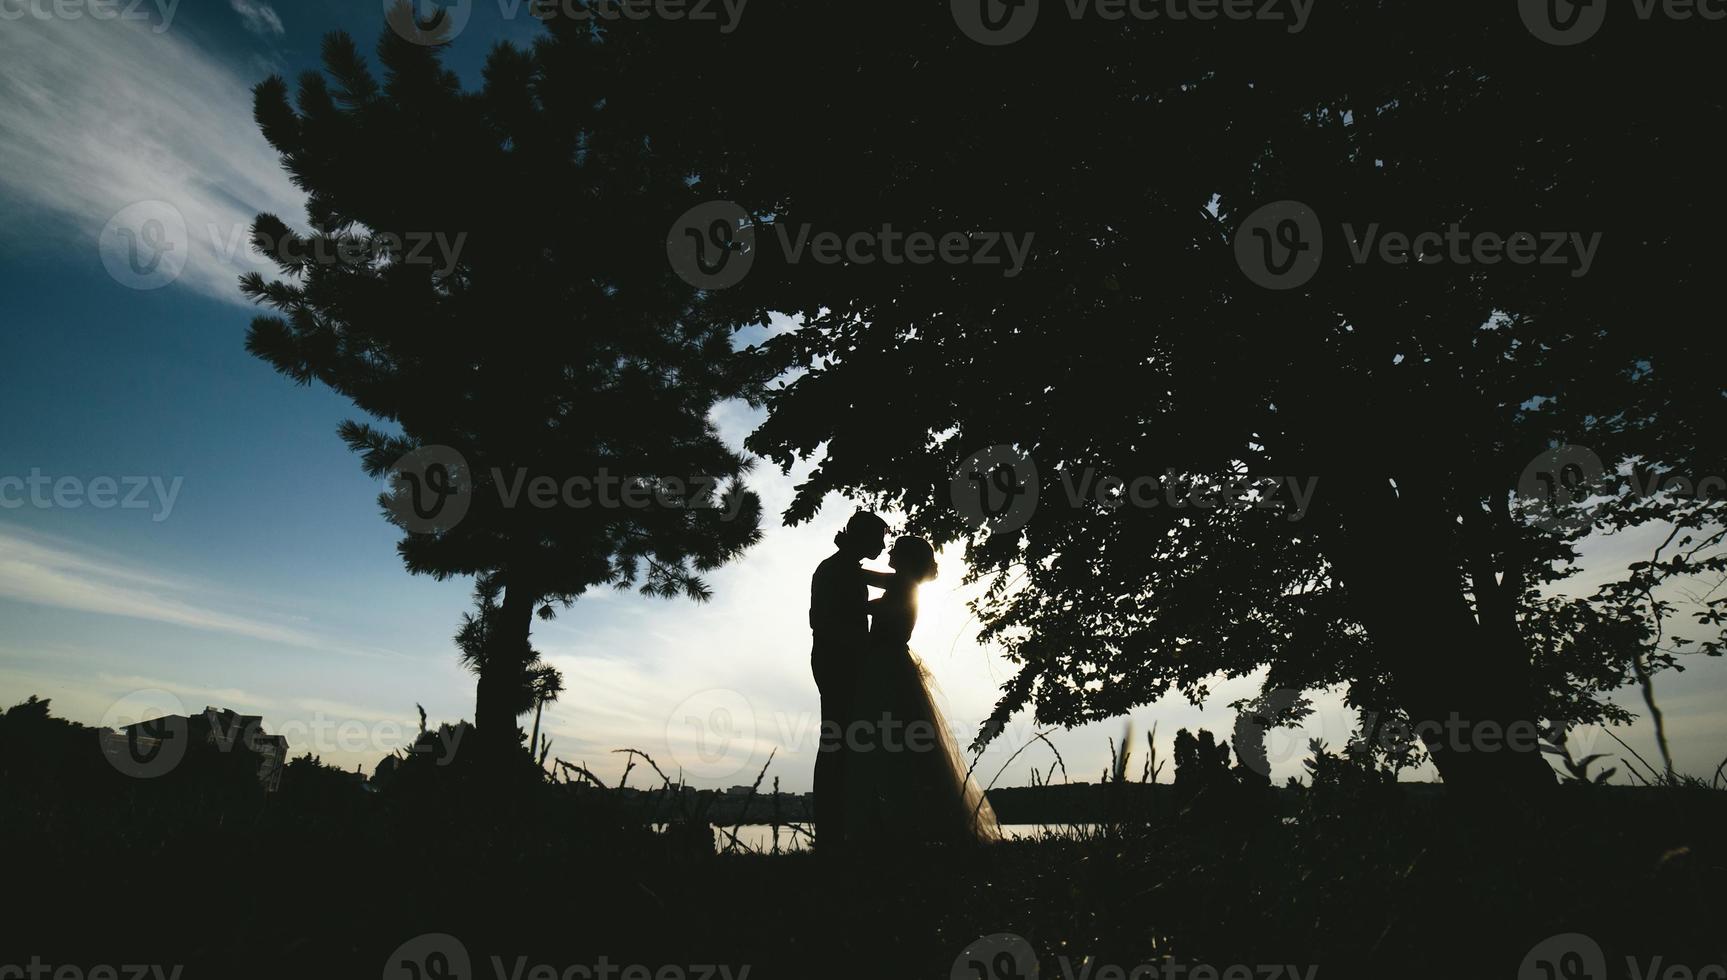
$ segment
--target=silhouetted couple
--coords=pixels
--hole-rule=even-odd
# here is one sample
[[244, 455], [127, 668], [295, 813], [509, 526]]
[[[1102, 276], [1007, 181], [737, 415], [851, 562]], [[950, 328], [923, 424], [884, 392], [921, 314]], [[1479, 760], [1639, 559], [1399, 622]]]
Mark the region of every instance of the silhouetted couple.
[[[835, 538], [838, 551], [819, 565], [812, 579], [810, 621], [813, 635], [812, 668], [821, 698], [822, 730], [814, 780], [817, 848], [939, 842], [954, 844], [998, 839], [997, 819], [965, 768], [930, 691], [926, 673], [908, 647], [917, 616], [917, 587], [936, 576], [935, 554], [928, 541], [912, 536], [898, 537], [889, 555], [890, 573], [863, 568], [861, 562], [882, 554], [888, 527], [876, 514], [859, 511]], [[878, 599], [869, 599], [870, 587], [884, 591]]]

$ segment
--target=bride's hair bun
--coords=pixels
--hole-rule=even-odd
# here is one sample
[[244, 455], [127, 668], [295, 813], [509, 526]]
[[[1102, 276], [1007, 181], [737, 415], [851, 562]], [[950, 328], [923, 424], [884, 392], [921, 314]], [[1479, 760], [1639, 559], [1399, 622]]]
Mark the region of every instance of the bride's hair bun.
[[896, 543], [896, 548], [900, 550], [913, 562], [913, 566], [904, 570], [911, 575], [920, 583], [936, 579], [938, 572], [938, 566], [932, 546], [924, 538], [908, 535], [900, 538]]

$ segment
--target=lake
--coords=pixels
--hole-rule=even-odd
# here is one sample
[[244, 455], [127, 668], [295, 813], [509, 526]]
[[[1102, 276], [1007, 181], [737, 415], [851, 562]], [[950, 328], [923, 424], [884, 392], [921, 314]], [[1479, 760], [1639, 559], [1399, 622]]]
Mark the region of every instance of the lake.
[[[1014, 840], [1037, 836], [1044, 832], [1057, 833], [1091, 828], [1095, 824], [1003, 824], [1002, 829], [1006, 838]], [[773, 827], [768, 824], [744, 824], [737, 831], [738, 840], [747, 847], [764, 852], [772, 850], [773, 844]], [[782, 825], [780, 829], [780, 846], [782, 850], [792, 847], [795, 838], [799, 849], [807, 848], [807, 841]], [[728, 841], [727, 837], [716, 829], [716, 847], [722, 849]]]

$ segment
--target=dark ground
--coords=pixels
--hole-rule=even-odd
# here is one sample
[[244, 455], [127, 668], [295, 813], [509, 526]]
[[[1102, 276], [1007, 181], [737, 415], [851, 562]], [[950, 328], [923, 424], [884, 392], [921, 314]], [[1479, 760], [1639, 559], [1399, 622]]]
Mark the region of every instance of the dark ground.
[[[407, 767], [381, 793], [363, 794], [333, 770], [297, 762], [280, 792], [267, 798], [217, 759], [191, 758], [167, 777], [123, 778], [86, 744], [94, 732], [46, 717], [24, 721], [15, 710], [0, 720], [0, 817], [6, 843], [0, 885], [7, 897], [0, 966], [129, 964], [184, 965], [183, 977], [497, 977], [694, 977], [720, 964], [752, 977], [1029, 977], [987, 958], [981, 973], [955, 961], [981, 937], [1011, 932], [1030, 944], [1045, 976], [1121, 977], [1149, 962], [1137, 977], [1377, 976], [1517, 977], [1527, 953], [1552, 936], [1580, 932], [1601, 947], [1609, 969], [1599, 978], [1585, 959], [1555, 957], [1552, 980], [1603, 980], [1642, 971], [1727, 962], [1727, 793], [1700, 785], [1651, 788], [1564, 785], [1533, 809], [1442, 800], [1411, 806], [1411, 791], [1333, 766], [1281, 817], [1267, 790], [1189, 787], [1149, 805], [1124, 792], [1098, 832], [999, 845], [975, 853], [907, 852], [830, 859], [815, 855], [716, 854], [700, 820], [656, 835], [602, 797], [561, 784], [532, 787], [508, 800], [483, 791], [464, 768]], [[405, 943], [430, 932], [458, 938], [473, 969], [445, 962]]]

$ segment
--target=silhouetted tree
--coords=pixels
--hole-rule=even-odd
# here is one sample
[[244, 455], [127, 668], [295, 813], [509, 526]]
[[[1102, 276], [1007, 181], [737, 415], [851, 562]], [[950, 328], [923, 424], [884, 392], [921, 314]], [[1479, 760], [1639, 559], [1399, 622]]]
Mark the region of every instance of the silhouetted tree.
[[1230, 750], [1228, 746], [1217, 742], [1210, 731], [1201, 728], [1197, 737], [1184, 728], [1177, 731], [1173, 746], [1175, 768], [1173, 783], [1178, 803], [1183, 804], [1190, 801], [1202, 791], [1209, 789], [1224, 791], [1233, 786], [1235, 781], [1230, 769]]
[[[1352, 703], [1454, 733], [1426, 747], [1448, 785], [1490, 790], [1552, 783], [1540, 753], [1455, 748], [1520, 723], [1624, 718], [1604, 693], [1671, 661], [1655, 585], [1722, 566], [1720, 501], [1643, 498], [1612, 474], [1634, 463], [1697, 477], [1727, 471], [1721, 362], [1696, 311], [1714, 309], [1727, 187], [1696, 178], [1726, 112], [1696, 23], [1621, 21], [1581, 47], [1546, 46], [1509, 7], [1340, 0], [1295, 35], [1281, 22], [1042, 16], [1021, 42], [978, 45], [956, 29], [945, 4], [839, 19], [817, 6], [762, 0], [734, 35], [651, 21], [607, 29], [630, 115], [663, 120], [658, 144], [686, 157], [705, 197], [734, 200], [760, 222], [749, 276], [716, 298], [741, 323], [778, 309], [802, 318], [758, 353], [791, 374], [749, 446], [780, 464], [819, 459], [785, 518], [803, 522], [836, 490], [906, 513], [916, 534], [967, 542], [970, 566], [994, 585], [977, 611], [1020, 668], [979, 738], [987, 741], [1027, 704], [1042, 722], [1073, 723], [1115, 715], [1176, 690], [1202, 699], [1208, 677], [1270, 669], [1270, 685], [1297, 690], [1347, 682]], [[1609, 475], [1594, 528], [1672, 521], [1681, 529], [1660, 557], [1587, 598], [1554, 594], [1588, 524], [1540, 528], [1512, 499], [1530, 463], [1560, 443], [1589, 447]], [[1029, 265], [1010, 279], [995, 265], [788, 261], [774, 229], [1034, 233]], [[1571, 242], [1571, 265], [1356, 260], [1350, 236], [1447, 231], [1453, 223], [1473, 232], [1601, 234], [1587, 275]], [[1261, 288], [1243, 272], [1233, 244], [1257, 208], [1286, 198], [1304, 202], [1321, 221], [1324, 260], [1312, 281], [1286, 292]], [[1041, 478], [1037, 510], [1025, 527], [987, 536], [968, 523], [948, 491], [964, 460], [994, 445], [1022, 451]], [[1280, 482], [1256, 506], [1169, 506], [1166, 492], [1211, 494], [1236, 479], [1317, 479], [1309, 507]], [[737, 69], [765, 51], [796, 53], [797, 84], [740, 81]], [[1102, 477], [1160, 477], [1154, 506], [1122, 506]], [[1714, 637], [1724, 608], [1715, 598], [1698, 613]], [[578, 46], [585, 32], [553, 22], [554, 36]]]
[[336, 766], [323, 763], [320, 757], [308, 753], [287, 761], [282, 774], [279, 801], [283, 806], [302, 811], [309, 815], [352, 819], [365, 797], [365, 777], [360, 771], [348, 772]]
[[[274, 76], [255, 88], [255, 119], [297, 184], [308, 192], [306, 235], [267, 213], [254, 222], [254, 242], [274, 256], [284, 278], [245, 277], [242, 292], [277, 312], [252, 321], [247, 348], [299, 384], [320, 380], [375, 420], [344, 422], [339, 435], [377, 477], [422, 447], [450, 447], [461, 456], [434, 475], [466, 498], [466, 513], [426, 529], [402, 514], [414, 484], [404, 476], [383, 497], [387, 517], [408, 531], [397, 548], [411, 573], [474, 576], [497, 596], [478, 679], [475, 718], [481, 748], [494, 758], [518, 753], [531, 622], [601, 584], [702, 600], [710, 594], [700, 575], [735, 557], [759, 537], [759, 502], [739, 481], [750, 462], [723, 444], [708, 416], [717, 401], [754, 395], [756, 383], [731, 354], [730, 328], [693, 305], [694, 291], [666, 266], [664, 227], [643, 218], [688, 206], [684, 173], [605, 107], [613, 92], [596, 56], [566, 48], [556, 60], [502, 46], [491, 54], [480, 90], [466, 92], [440, 62], [440, 49], [385, 32], [377, 50], [381, 81], [345, 34], [325, 39], [322, 72], [303, 76], [293, 105], [284, 80]], [[535, 503], [534, 483], [549, 480], [551, 503]]]
[[[463, 624], [454, 637], [464, 665], [478, 675], [485, 676], [489, 652], [497, 647], [493, 634], [501, 611], [498, 601], [499, 585], [489, 576], [482, 576], [475, 589], [476, 611], [463, 616]], [[530, 647], [527, 662], [511, 661], [507, 666], [518, 671], [518, 691], [514, 706], [518, 715], [534, 710], [534, 722], [527, 744], [531, 753], [538, 751], [540, 721], [544, 705], [556, 700], [564, 690], [562, 674], [557, 668], [543, 661], [539, 653]]]

